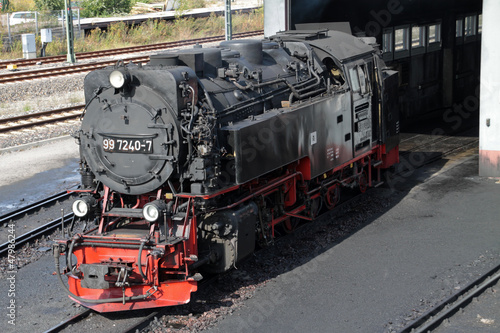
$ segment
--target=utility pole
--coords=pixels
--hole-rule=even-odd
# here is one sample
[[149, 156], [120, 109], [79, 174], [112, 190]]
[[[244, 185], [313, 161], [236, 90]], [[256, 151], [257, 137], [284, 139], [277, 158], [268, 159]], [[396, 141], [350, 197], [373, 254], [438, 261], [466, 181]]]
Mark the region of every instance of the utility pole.
[[228, 40], [232, 40], [232, 27], [231, 8], [231, 0], [225, 0], [226, 4], [225, 9], [225, 39]]
[[66, 26], [67, 48], [67, 62], [72, 63], [72, 64], [76, 62], [74, 48], [74, 36], [73, 25], [71, 5], [71, 0], [65, 0], [65, 5], [66, 10], [65, 12], [66, 22]]

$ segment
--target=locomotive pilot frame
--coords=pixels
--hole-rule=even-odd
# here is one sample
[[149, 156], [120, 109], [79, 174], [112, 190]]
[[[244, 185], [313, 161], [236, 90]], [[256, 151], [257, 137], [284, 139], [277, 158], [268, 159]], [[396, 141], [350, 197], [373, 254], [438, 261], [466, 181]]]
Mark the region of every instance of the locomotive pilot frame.
[[[54, 244], [54, 255], [58, 277], [72, 299], [97, 311], [106, 312], [186, 304], [204, 274], [224, 272], [252, 253], [256, 246], [267, 246], [280, 230], [291, 231], [300, 221], [311, 222], [322, 211], [332, 208], [339, 202], [341, 187], [358, 188], [362, 191], [381, 183], [381, 171], [398, 162], [399, 126], [397, 103], [397, 73], [386, 68], [377, 48], [369, 38], [364, 40], [336, 31], [285, 31], [265, 40], [223, 41], [218, 48], [195, 48], [151, 56], [150, 64], [142, 65], [118, 63], [112, 67], [91, 72], [85, 79], [86, 106], [80, 130], [76, 134], [80, 147], [82, 184], [72, 208], [79, 224], [71, 224], [69, 235]], [[60, 273], [60, 255], [67, 257], [64, 273]]]

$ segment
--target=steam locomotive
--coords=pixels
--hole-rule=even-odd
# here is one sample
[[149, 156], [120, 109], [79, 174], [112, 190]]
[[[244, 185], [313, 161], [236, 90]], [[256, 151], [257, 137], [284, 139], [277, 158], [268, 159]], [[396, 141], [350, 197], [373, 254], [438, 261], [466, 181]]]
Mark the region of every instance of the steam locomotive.
[[[86, 105], [79, 131], [75, 134], [80, 148], [81, 185], [72, 210], [81, 223], [53, 245], [56, 269], [60, 281], [73, 300], [100, 312], [107, 312], [186, 304], [204, 274], [224, 272], [252, 253], [256, 246], [269, 245], [280, 230], [291, 231], [300, 221], [310, 222], [323, 210], [330, 209], [339, 203], [341, 187], [358, 188], [362, 191], [381, 183], [381, 171], [398, 162], [399, 126], [397, 103], [398, 74], [386, 67], [377, 48], [369, 38], [362, 39], [337, 31], [284, 31], [268, 39], [224, 41], [216, 48], [195, 47], [151, 56], [148, 65], [119, 62], [114, 66], [89, 73], [84, 82]], [[59, 259], [64, 254], [67, 267], [61, 273]]]

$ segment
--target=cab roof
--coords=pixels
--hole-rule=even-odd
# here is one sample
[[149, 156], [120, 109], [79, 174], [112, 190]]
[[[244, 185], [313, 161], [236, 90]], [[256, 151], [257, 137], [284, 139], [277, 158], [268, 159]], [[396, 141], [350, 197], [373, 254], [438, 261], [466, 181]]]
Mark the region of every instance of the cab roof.
[[339, 61], [343, 63], [351, 59], [358, 58], [375, 52], [374, 47], [365, 43], [363, 40], [349, 34], [343, 32], [325, 29], [319, 30], [291, 30], [277, 33], [277, 35], [271, 37], [271, 39], [280, 39], [285, 42], [288, 41], [305, 41], [313, 47], [329, 53]]

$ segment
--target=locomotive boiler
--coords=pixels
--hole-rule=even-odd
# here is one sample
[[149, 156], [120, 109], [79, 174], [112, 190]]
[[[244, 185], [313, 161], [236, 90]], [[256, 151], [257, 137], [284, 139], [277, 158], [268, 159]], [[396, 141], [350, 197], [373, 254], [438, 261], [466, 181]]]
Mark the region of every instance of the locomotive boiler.
[[[380, 171], [398, 162], [399, 122], [396, 97], [398, 81], [397, 73], [386, 68], [377, 48], [369, 39], [361, 39], [336, 31], [288, 31], [264, 40], [240, 40], [223, 42], [216, 48], [195, 47], [151, 56], [147, 65], [119, 62], [114, 66], [87, 74], [84, 85], [86, 104], [80, 128], [76, 135], [81, 154], [81, 186], [72, 207], [79, 224], [53, 246], [59, 279], [71, 298], [87, 307], [104, 312], [177, 305], [187, 303], [204, 274], [225, 272], [252, 253], [256, 246], [267, 246], [280, 230], [292, 230], [299, 222], [310, 223], [322, 210], [331, 209], [338, 203], [342, 186], [363, 190], [381, 183]], [[60, 272], [59, 257], [64, 254], [66, 259], [64, 273]]]

